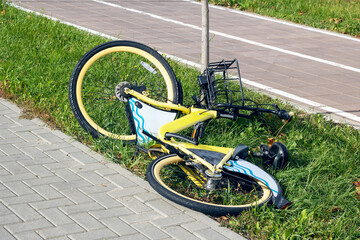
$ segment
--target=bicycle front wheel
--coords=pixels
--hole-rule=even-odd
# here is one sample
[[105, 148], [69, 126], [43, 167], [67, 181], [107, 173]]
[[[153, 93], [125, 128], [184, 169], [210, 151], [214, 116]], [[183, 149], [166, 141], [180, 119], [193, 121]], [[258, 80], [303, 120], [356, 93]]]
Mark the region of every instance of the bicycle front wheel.
[[136, 86], [145, 86], [148, 97], [161, 102], [171, 102], [175, 104], [182, 104], [180, 89], [176, 77], [172, 69], [166, 60], [157, 52], [151, 48], [142, 44], [136, 42], [119, 40], [105, 43], [94, 48], [84, 55], [81, 60], [77, 63], [70, 80], [69, 93], [70, 104], [76, 118], [82, 127], [90, 133], [93, 137], [97, 137], [101, 135], [126, 141], [134, 141], [136, 138], [136, 131], [128, 103], [116, 94], [116, 88], [126, 83], [130, 83]]
[[260, 206], [270, 201], [272, 193], [263, 183], [256, 179], [239, 173], [229, 172], [224, 169], [222, 173], [222, 178], [213, 182], [213, 189], [209, 190], [205, 189], [206, 179], [190, 164], [185, 164], [184, 160], [176, 155], [166, 155], [153, 161], [148, 167], [146, 176], [151, 186], [159, 193], [165, 197], [179, 204], [187, 207], [191, 209], [215, 216], [228, 215], [234, 215], [255, 206]]

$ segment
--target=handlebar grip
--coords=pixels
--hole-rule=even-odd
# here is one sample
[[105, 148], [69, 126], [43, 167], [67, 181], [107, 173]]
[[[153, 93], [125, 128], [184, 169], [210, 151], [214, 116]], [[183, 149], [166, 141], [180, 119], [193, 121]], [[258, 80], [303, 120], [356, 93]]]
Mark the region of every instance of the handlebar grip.
[[238, 115], [233, 114], [229, 114], [219, 113], [218, 116], [220, 118], [225, 118], [230, 119], [234, 121], [236, 120], [237, 116]]
[[277, 114], [280, 119], [287, 120], [290, 122], [293, 115], [293, 112], [288, 113], [288, 112], [284, 110], [281, 110], [277, 112]]

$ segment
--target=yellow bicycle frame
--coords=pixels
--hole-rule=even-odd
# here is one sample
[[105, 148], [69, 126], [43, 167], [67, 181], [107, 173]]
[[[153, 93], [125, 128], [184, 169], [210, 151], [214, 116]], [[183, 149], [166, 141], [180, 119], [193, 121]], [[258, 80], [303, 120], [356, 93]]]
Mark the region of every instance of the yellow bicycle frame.
[[[166, 133], [176, 133], [193, 126], [197, 123], [204, 122], [208, 120], [217, 118], [219, 112], [212, 110], [206, 110], [193, 107], [188, 108], [183, 106], [170, 103], [165, 103], [154, 100], [142, 94], [130, 89], [126, 88], [124, 93], [134, 96], [135, 98], [155, 107], [165, 110], [178, 110], [186, 115], [162, 126], [159, 131], [157, 137], [162, 141], [180, 150], [186, 154], [190, 156], [193, 161], [200, 163], [205, 166], [213, 173], [221, 171], [223, 166], [231, 157], [234, 151], [234, 148], [227, 148], [200, 144], [198, 145], [186, 142], [178, 142], [173, 139], [168, 140], [164, 137]], [[225, 154], [225, 155], [217, 165], [213, 165], [208, 162], [204, 159], [190, 151], [189, 148], [218, 152]], [[163, 147], [163, 150], [168, 153], [170, 152]]]

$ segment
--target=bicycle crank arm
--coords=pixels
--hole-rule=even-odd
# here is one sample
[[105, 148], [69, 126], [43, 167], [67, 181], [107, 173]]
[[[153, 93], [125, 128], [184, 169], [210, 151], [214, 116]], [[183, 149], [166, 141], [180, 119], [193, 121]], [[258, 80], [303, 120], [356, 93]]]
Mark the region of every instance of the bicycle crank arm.
[[183, 153], [176, 148], [164, 142], [147, 132], [147, 131], [143, 129], [141, 130], [144, 135], [155, 141], [161, 145], [163, 145], [166, 149], [170, 151], [170, 153], [173, 153], [185, 159], [187, 159], [188, 156]]

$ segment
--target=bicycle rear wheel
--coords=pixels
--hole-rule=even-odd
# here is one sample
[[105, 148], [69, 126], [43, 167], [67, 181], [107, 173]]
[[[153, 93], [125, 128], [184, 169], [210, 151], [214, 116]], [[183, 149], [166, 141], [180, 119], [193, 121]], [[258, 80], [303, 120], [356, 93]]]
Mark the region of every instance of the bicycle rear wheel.
[[272, 194], [270, 190], [263, 183], [256, 179], [239, 173], [229, 172], [224, 169], [222, 173], [222, 179], [216, 182], [216, 186], [213, 190], [209, 191], [203, 187], [205, 179], [202, 175], [198, 173], [196, 169], [190, 165], [186, 165], [184, 161], [176, 155], [166, 155], [155, 160], [148, 166], [147, 173], [147, 179], [152, 187], [163, 196], [179, 204], [203, 213], [215, 216], [228, 215], [226, 214], [234, 215], [255, 206], [260, 206], [270, 201]]
[[135, 141], [136, 137], [136, 132], [130, 109], [129, 103], [126, 100], [116, 96], [116, 88], [126, 83], [130, 83], [136, 86], [145, 86], [149, 98], [163, 102], [171, 102], [175, 104], [181, 104], [182, 102], [180, 89], [174, 73], [167, 61], [157, 52], [151, 48], [140, 43], [129, 41], [111, 41], [98, 46], [87, 52], [77, 64], [73, 72], [70, 80], [69, 93], [70, 104], [76, 118], [82, 127], [90, 133], [93, 137], [97, 137], [101, 135], [126, 141]]

